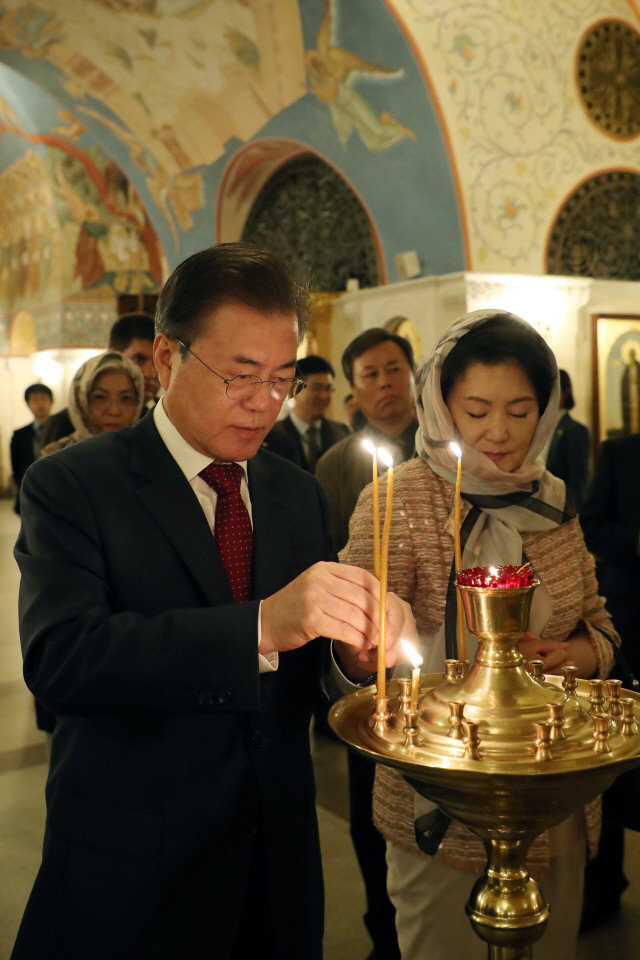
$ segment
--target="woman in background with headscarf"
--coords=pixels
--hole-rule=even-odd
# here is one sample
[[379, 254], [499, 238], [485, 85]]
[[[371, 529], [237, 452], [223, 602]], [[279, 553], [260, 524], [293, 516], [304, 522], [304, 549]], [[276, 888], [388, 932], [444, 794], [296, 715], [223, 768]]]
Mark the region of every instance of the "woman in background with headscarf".
[[52, 454], [71, 444], [105, 432], [119, 429], [135, 423], [139, 418], [144, 398], [143, 379], [139, 368], [125, 356], [114, 351], [107, 351], [83, 363], [75, 374], [69, 392], [68, 411], [75, 430], [72, 434], [47, 445], [41, 452], [41, 456]]
[[[138, 420], [144, 399], [144, 386], [142, 374], [138, 366], [122, 354], [114, 351], [107, 351], [92, 358], [81, 365], [74, 375], [69, 392], [68, 411], [75, 429], [73, 433], [47, 445], [41, 450], [40, 457], [48, 456], [72, 444], [106, 432], [129, 426]], [[39, 729], [51, 735], [55, 725], [55, 717], [36, 700], [36, 722]]]
[[[455, 591], [448, 591], [454, 573], [453, 512], [457, 460], [448, 446], [454, 439], [462, 449], [462, 567], [532, 563], [541, 584], [534, 594], [529, 631], [519, 645], [525, 660], [543, 659], [545, 673], [560, 673], [563, 665], [574, 662], [581, 677], [607, 677], [614, 657], [609, 637], [619, 640], [597, 591], [593, 563], [563, 483], [546, 471], [541, 455], [556, 425], [559, 397], [558, 372], [554, 354], [531, 326], [511, 314], [479, 311], [461, 317], [447, 330], [417, 376], [418, 443], [419, 457], [402, 465], [396, 472], [389, 558], [389, 588], [413, 606], [426, 673], [441, 671], [444, 657], [457, 658]], [[486, 859], [482, 842], [463, 825], [436, 820], [436, 806], [417, 794], [395, 769], [378, 766], [374, 796], [374, 820], [387, 841], [388, 882], [403, 960], [485, 960], [486, 948], [462, 916], [475, 875], [483, 873]], [[600, 826], [599, 799], [535, 840], [527, 862], [553, 907], [543, 949], [546, 960], [574, 960], [579, 925], [586, 846], [595, 854]], [[341, 560], [373, 569], [372, 489], [366, 488], [351, 519], [350, 538]], [[467, 654], [473, 659], [478, 640], [467, 631]]]

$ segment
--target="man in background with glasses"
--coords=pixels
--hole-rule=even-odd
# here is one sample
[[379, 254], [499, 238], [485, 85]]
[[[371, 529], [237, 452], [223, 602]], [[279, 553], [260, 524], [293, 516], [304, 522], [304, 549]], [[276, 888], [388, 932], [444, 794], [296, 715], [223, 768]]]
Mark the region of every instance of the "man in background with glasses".
[[[326, 498], [313, 476], [260, 448], [286, 397], [302, 389], [295, 375], [296, 350], [306, 324], [307, 296], [282, 260], [265, 250], [244, 244], [221, 244], [190, 257], [169, 277], [158, 302], [154, 362], [165, 394], [152, 413], [133, 427], [89, 439], [33, 464], [24, 478], [21, 498], [23, 523], [15, 553], [22, 572], [20, 609], [25, 678], [30, 689], [57, 717], [47, 789], [48, 814], [43, 859], [14, 948], [13, 960], [206, 960], [320, 960], [322, 955], [323, 893], [309, 739], [311, 705], [321, 672], [348, 687], [369, 675], [376, 659], [378, 582], [368, 572], [333, 562]], [[408, 607], [391, 595], [388, 610], [390, 666], [399, 636], [415, 630]]]
[[317, 461], [331, 446], [350, 434], [347, 424], [328, 419], [325, 415], [330, 406], [334, 389], [334, 369], [326, 359], [318, 355], [309, 355], [297, 361], [297, 373], [307, 386], [292, 400], [292, 408], [288, 416], [278, 421], [264, 440], [264, 447], [279, 455], [291, 460], [309, 472], [314, 473]]

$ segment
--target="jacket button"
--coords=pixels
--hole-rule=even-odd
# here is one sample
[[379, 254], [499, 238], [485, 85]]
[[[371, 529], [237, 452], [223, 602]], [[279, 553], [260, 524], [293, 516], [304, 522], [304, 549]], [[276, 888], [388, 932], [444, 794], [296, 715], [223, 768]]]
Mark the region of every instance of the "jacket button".
[[200, 694], [196, 696], [196, 702], [198, 706], [206, 706], [207, 704], [207, 695], [205, 694]]
[[211, 692], [206, 695], [206, 705], [210, 707], [215, 706], [217, 701], [216, 697], [214, 693]]
[[266, 736], [259, 730], [254, 732], [252, 738], [252, 742], [254, 746], [258, 747], [262, 747], [266, 744], [267, 740]]
[[230, 703], [232, 699], [232, 695], [230, 691], [220, 691], [217, 695], [217, 702], [219, 706], [224, 706]]

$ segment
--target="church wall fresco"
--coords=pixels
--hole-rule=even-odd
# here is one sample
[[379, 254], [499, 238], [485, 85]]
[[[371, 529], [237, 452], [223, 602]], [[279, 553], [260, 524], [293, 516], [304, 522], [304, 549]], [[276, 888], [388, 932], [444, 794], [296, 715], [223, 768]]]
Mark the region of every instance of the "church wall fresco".
[[108, 329], [115, 316], [116, 294], [155, 291], [163, 280], [162, 256], [156, 235], [138, 195], [116, 163], [106, 156], [75, 118], [23, 78], [1, 66], [0, 71], [0, 207], [5, 214], [0, 222], [0, 351], [16, 352], [7, 331], [18, 310], [28, 311], [33, 318], [39, 350], [59, 345], [92, 346], [104, 343]]
[[640, 168], [640, 140], [617, 141], [595, 126], [581, 102], [576, 67], [585, 30], [607, 17], [617, 18], [638, 29], [640, 22], [635, 4], [626, 0], [486, 0], [482, 3], [465, 0], [387, 0], [417, 44], [452, 143], [468, 229], [470, 269], [498, 271], [544, 273], [546, 237], [563, 199], [586, 177], [613, 167]]
[[340, 170], [369, 207], [382, 239], [389, 279], [395, 279], [395, 253], [417, 249], [425, 272], [444, 272], [464, 267], [464, 251], [454, 187], [438, 122], [410, 47], [382, 0], [97, 0], [5, 0], [0, 25], [0, 59], [50, 92], [69, 114], [69, 125], [81, 124], [129, 177], [151, 218], [170, 267], [215, 240], [215, 205], [219, 184], [228, 161], [247, 143], [265, 137], [284, 137], [306, 144]]

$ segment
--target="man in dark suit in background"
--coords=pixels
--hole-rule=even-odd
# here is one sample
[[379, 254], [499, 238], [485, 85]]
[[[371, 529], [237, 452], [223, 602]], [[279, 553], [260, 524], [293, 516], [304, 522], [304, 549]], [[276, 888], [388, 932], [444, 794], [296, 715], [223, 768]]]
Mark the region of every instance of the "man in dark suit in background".
[[[13, 960], [247, 960], [321, 960], [323, 896], [309, 741], [310, 708], [323, 660], [345, 685], [322, 637], [333, 637], [334, 656], [354, 683], [371, 673], [376, 656], [378, 583], [368, 572], [333, 563], [325, 496], [313, 476], [259, 448], [287, 395], [296, 391], [295, 359], [306, 316], [306, 295], [278, 256], [246, 244], [223, 244], [188, 258], [170, 276], [159, 299], [154, 359], [166, 395], [153, 412], [135, 426], [80, 442], [36, 463], [27, 473], [22, 490], [23, 526], [15, 551], [22, 574], [20, 608], [25, 681], [57, 719], [47, 789], [48, 814], [43, 859], [14, 948]], [[392, 663], [397, 637], [414, 629], [409, 608], [392, 596], [388, 608]]]
[[[580, 512], [580, 521], [588, 548], [597, 558], [600, 593], [606, 598], [606, 604], [621, 638], [623, 652], [635, 676], [640, 678], [640, 634], [638, 626], [637, 598], [640, 592], [640, 433], [602, 442], [587, 497]], [[597, 856], [588, 863], [586, 870], [582, 929], [586, 931], [605, 921], [620, 910], [620, 898], [628, 882], [623, 870], [624, 846], [624, 829], [616, 824], [608, 823], [605, 817]]]
[[[159, 383], [153, 360], [154, 326], [154, 318], [144, 313], [132, 313], [121, 316], [112, 326], [109, 338], [108, 348], [122, 353], [138, 365], [144, 377], [144, 399], [141, 417], [154, 407], [159, 389]], [[43, 434], [42, 447], [75, 431], [66, 407], [51, 416], [44, 429]]]
[[578, 510], [582, 505], [586, 492], [589, 470], [590, 438], [588, 428], [571, 417], [569, 412], [575, 405], [570, 377], [566, 371], [560, 369], [561, 393], [559, 418], [550, 445], [546, 465], [550, 472], [564, 481], [573, 494]]
[[308, 472], [315, 473], [316, 461], [332, 446], [350, 433], [349, 427], [344, 423], [326, 418], [325, 414], [330, 404], [333, 391], [334, 369], [326, 359], [317, 355], [310, 355], [299, 360], [297, 364], [298, 375], [306, 382], [306, 389], [295, 398], [293, 410], [283, 419], [277, 422], [265, 439], [264, 447], [296, 463]]
[[53, 399], [52, 390], [47, 386], [40, 383], [29, 385], [25, 392], [24, 399], [34, 418], [32, 422], [13, 432], [10, 444], [10, 454], [13, 476], [17, 489], [17, 493], [14, 509], [16, 513], [20, 514], [19, 494], [21, 482], [27, 469], [39, 456], [42, 445], [43, 428], [48, 418]]

